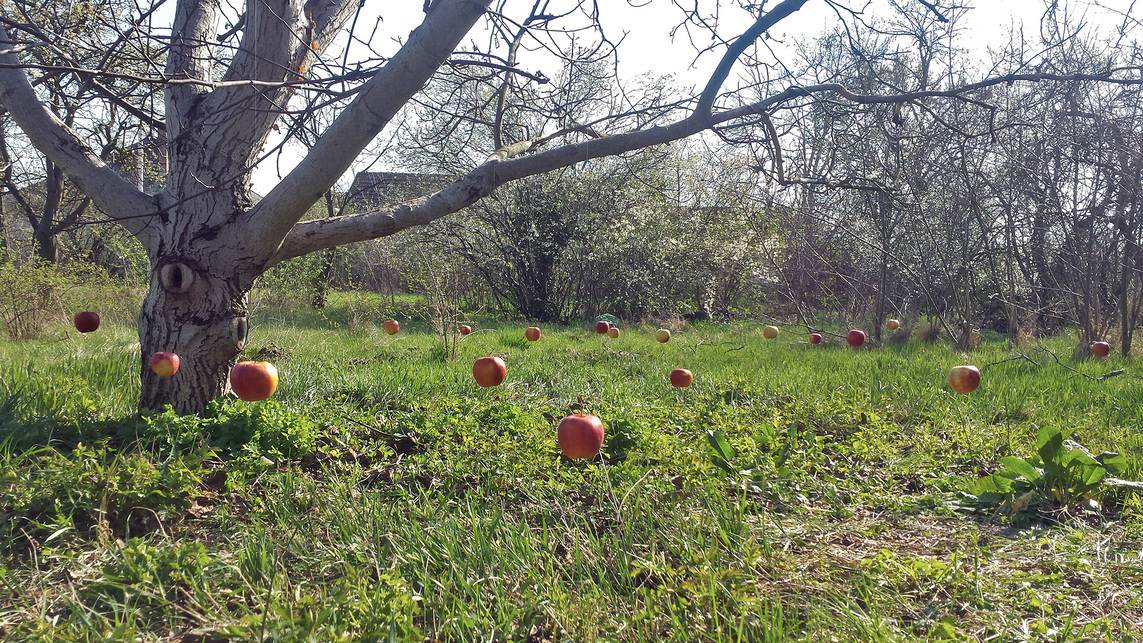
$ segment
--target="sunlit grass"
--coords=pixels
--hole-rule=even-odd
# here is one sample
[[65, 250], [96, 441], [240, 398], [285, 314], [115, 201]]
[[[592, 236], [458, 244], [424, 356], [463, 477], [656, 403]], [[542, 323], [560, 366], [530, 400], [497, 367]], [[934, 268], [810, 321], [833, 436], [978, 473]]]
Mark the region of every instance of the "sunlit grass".
[[[1143, 384], [1133, 359], [1073, 360], [1068, 336], [1010, 349], [998, 338], [964, 355], [943, 344], [912, 343], [854, 350], [835, 339], [814, 348], [794, 327], [767, 341], [753, 323], [701, 323], [678, 330], [668, 344], [655, 342], [652, 326], [628, 325], [619, 339], [602, 338], [586, 325], [546, 326], [538, 343], [523, 339], [524, 323], [480, 319], [450, 360], [427, 321], [403, 316], [399, 335], [382, 332], [383, 313], [366, 321], [335, 296], [331, 311], [263, 311], [256, 314], [247, 355], [273, 345], [282, 382], [273, 402], [252, 406], [233, 401], [205, 434], [195, 420], [169, 418], [157, 434], [135, 415], [140, 358], [134, 329], [113, 323], [83, 337], [62, 329], [52, 339], [0, 344], [0, 537], [0, 635], [9, 640], [165, 640], [185, 630], [232, 640], [401, 640], [750, 641], [1018, 639], [1025, 632], [1056, 631], [1055, 640], [1131, 640], [1141, 617], [1137, 545], [1143, 533], [1139, 498], [1109, 493], [1102, 513], [1016, 518], [962, 511], [957, 494], [1007, 455], [1030, 455], [1040, 427], [1058, 426], [1093, 451], [1120, 451], [1128, 458], [1127, 478], [1143, 478]], [[609, 430], [604, 457], [585, 464], [560, 459], [553, 439], [556, 421], [578, 407], [598, 414]], [[500, 387], [481, 389], [471, 378], [472, 361], [490, 353], [506, 360], [509, 379]], [[968, 361], [985, 369], [982, 386], [971, 395], [956, 395], [944, 384], [949, 367]], [[731, 477], [712, 465], [709, 431], [722, 432], [735, 450], [735, 467], [761, 474]], [[317, 444], [317, 451], [295, 460], [266, 449], [274, 443]], [[262, 443], [241, 449], [224, 432], [265, 431]], [[666, 376], [679, 366], [696, 374], [690, 389], [672, 389]], [[222, 470], [229, 476], [220, 486], [204, 482]], [[381, 313], [393, 302], [362, 300]]]

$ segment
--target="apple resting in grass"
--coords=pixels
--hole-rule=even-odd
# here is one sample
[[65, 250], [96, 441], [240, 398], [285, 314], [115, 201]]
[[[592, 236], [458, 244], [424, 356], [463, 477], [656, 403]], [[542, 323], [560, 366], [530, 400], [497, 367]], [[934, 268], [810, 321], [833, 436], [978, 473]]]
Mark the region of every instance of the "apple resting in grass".
[[849, 331], [846, 338], [847, 343], [852, 347], [859, 347], [864, 344], [866, 337], [865, 332], [855, 329]]
[[889, 319], [886, 323], [886, 327], [891, 330], [896, 330], [901, 326], [901, 322], [897, 319]]
[[461, 325], [458, 332], [462, 335], [469, 335], [473, 329], [468, 325]]
[[592, 458], [599, 454], [605, 437], [604, 427], [599, 419], [595, 415], [577, 413], [564, 418], [560, 423], [557, 430], [557, 440], [563, 454], [568, 458], [575, 459]]
[[1101, 341], [1095, 342], [1091, 345], [1091, 351], [1094, 356], [1099, 357], [1106, 357], [1110, 352], [1110, 345], [1106, 342]]
[[154, 353], [150, 359], [150, 366], [153, 372], [162, 377], [171, 377], [177, 372], [180, 364], [180, 359], [178, 355], [171, 352], [160, 351]]
[[768, 339], [772, 339], [776, 338], [779, 334], [779, 328], [775, 326], [766, 326], [762, 333], [764, 337]]
[[392, 319], [387, 321], [383, 323], [383, 328], [386, 333], [390, 335], [394, 335], [398, 333], [400, 328], [400, 323], [396, 320]]
[[668, 329], [660, 328], [655, 333], [655, 339], [660, 343], [665, 343], [669, 341], [671, 337], [671, 333]]
[[617, 339], [620, 335], [620, 330], [616, 327], [611, 327], [608, 331], [608, 336], [613, 339]]
[[609, 332], [610, 328], [610, 323], [604, 320], [602, 320], [595, 323], [595, 331], [599, 334], [605, 334]]
[[687, 369], [678, 368], [671, 371], [669, 378], [672, 386], [678, 388], [689, 387], [693, 380], [693, 373]]
[[525, 329], [525, 336], [528, 341], [537, 341], [541, 336], [541, 328], [533, 326]]
[[823, 339], [822, 334], [814, 333], [809, 336], [809, 343], [816, 345], [821, 343]]
[[948, 377], [948, 384], [955, 392], [963, 394], [971, 393], [978, 387], [981, 381], [981, 374], [977, 367], [970, 365], [962, 365], [951, 368]]
[[76, 314], [73, 321], [78, 332], [83, 333], [87, 333], [92, 332], [98, 329], [100, 324], [100, 317], [98, 313], [90, 311], [85, 311]]
[[499, 357], [489, 356], [477, 359], [473, 366], [473, 374], [476, 381], [481, 387], [499, 386], [506, 379], [506, 365]]
[[230, 384], [235, 394], [244, 401], [258, 401], [267, 399], [275, 392], [278, 382], [278, 373], [276, 367], [268, 362], [244, 361], [238, 363], [231, 369], [230, 378]]

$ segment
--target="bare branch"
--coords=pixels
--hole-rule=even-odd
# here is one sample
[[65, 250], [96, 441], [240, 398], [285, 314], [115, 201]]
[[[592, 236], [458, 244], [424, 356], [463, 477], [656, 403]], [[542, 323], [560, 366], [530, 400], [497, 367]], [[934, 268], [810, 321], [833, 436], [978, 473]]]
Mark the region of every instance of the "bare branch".
[[[41, 104], [25, 73], [18, 69], [18, 60], [13, 53], [0, 54], [0, 100], [35, 146], [66, 172], [69, 178], [109, 216], [146, 243], [149, 237], [148, 220], [139, 216], [158, 210], [154, 200], [128, 183], [98, 157], [75, 133]], [[0, 49], [9, 49], [12, 44], [5, 29], [0, 25]]]

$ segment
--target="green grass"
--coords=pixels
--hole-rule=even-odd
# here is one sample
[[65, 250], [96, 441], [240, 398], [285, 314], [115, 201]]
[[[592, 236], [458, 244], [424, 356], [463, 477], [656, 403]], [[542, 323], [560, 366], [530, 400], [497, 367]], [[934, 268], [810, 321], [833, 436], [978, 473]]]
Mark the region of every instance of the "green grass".
[[[411, 303], [335, 297], [328, 312], [262, 308], [252, 330], [251, 353], [273, 344], [282, 382], [272, 402], [223, 402], [202, 418], [133, 414], [140, 361], [133, 329], [111, 323], [95, 334], [0, 344], [0, 636], [7, 641], [371, 641], [618, 641], [959, 640], [1128, 641], [1143, 628], [1143, 503], [1129, 492], [1101, 488], [1097, 506], [1042, 507], [1022, 515], [969, 504], [963, 492], [1007, 455], [1030, 456], [1042, 427], [1059, 427], [1094, 452], [1119, 451], [1128, 461], [1121, 478], [1143, 479], [1143, 383], [1134, 360], [1072, 361], [1069, 337], [1021, 347], [1022, 359], [996, 339], [965, 356], [944, 346], [913, 343], [853, 350], [839, 343], [811, 348], [793, 327], [767, 341], [756, 324], [702, 324], [678, 330], [668, 345], [654, 342], [651, 327], [625, 327], [619, 340], [601, 339], [589, 327], [546, 327], [539, 343], [523, 340], [523, 324], [480, 320], [451, 361], [428, 325], [399, 316]], [[553, 437], [558, 418], [581, 406], [602, 418], [608, 433], [603, 456], [587, 463], [561, 459]], [[503, 357], [510, 371], [504, 386], [483, 390], [471, 379], [471, 361], [488, 353]], [[967, 360], [985, 368], [982, 386], [970, 396], [954, 395], [943, 382], [949, 367]], [[696, 373], [690, 389], [671, 389], [666, 374], [677, 366]], [[708, 439], [713, 431], [734, 451], [723, 470]], [[388, 337], [378, 324], [396, 309], [402, 333]], [[1127, 372], [1100, 382], [1093, 379], [1120, 367]]]

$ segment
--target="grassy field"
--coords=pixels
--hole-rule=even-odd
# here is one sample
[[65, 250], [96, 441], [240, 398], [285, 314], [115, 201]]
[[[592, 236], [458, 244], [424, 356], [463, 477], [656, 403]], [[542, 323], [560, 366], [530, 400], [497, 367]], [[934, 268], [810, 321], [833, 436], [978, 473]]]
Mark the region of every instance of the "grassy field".
[[[396, 337], [336, 307], [325, 313], [279, 311], [254, 323], [249, 353], [268, 355], [281, 371], [281, 387], [268, 403], [221, 402], [203, 418], [134, 414], [139, 358], [134, 329], [113, 324], [85, 337], [63, 331], [42, 340], [0, 343], [0, 637], [5, 641], [708, 641], [1129, 641], [1143, 632], [1143, 503], [1140, 496], [1092, 478], [1097, 467], [1129, 481], [1143, 479], [1143, 382], [1139, 363], [1117, 359], [1074, 361], [1068, 337], [1011, 350], [997, 339], [964, 356], [941, 344], [905, 343], [851, 350], [836, 336], [813, 348], [795, 327], [768, 341], [757, 324], [701, 324], [679, 329], [667, 345], [654, 342], [652, 326], [625, 327], [619, 339], [603, 339], [584, 327], [545, 327], [541, 341], [525, 342], [522, 324], [484, 322], [458, 343], [453, 360], [427, 325], [405, 320]], [[583, 463], [560, 458], [553, 435], [558, 420], [577, 408], [599, 415], [608, 431], [603, 456]], [[1122, 455], [1063, 475], [1032, 457], [1056, 431], [1091, 450]], [[982, 495], [979, 479], [1033, 461], [1045, 473], [1006, 494]], [[510, 369], [504, 386], [482, 390], [471, 378], [471, 361], [488, 353], [502, 357]], [[956, 395], [944, 383], [949, 368], [966, 360], [984, 368], [983, 385], [971, 395]], [[695, 372], [693, 387], [673, 390], [666, 376], [676, 366]]]

